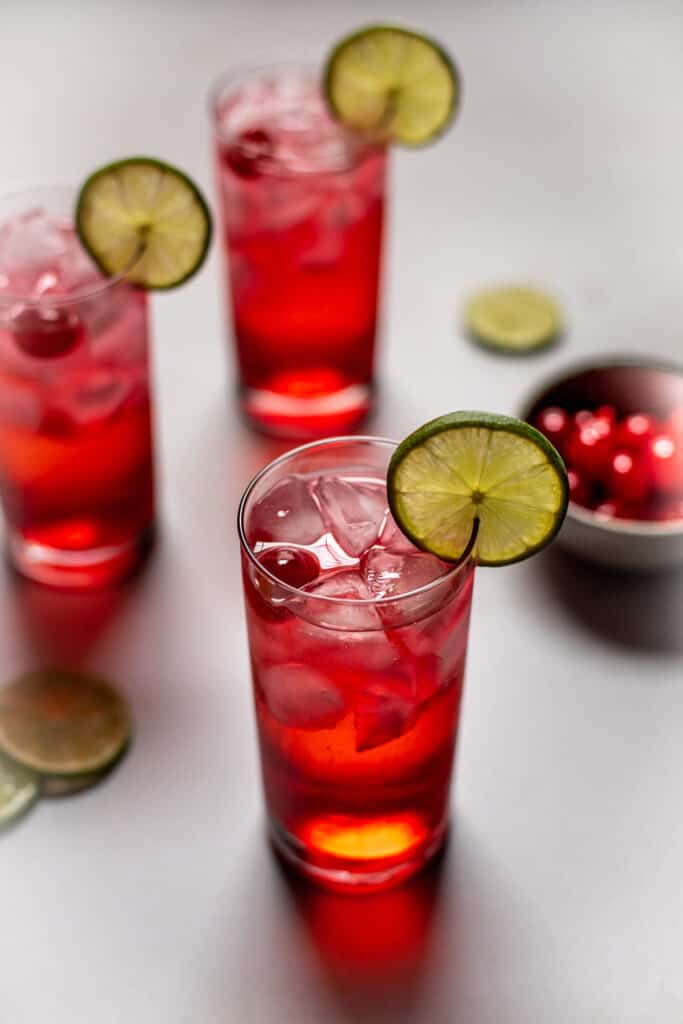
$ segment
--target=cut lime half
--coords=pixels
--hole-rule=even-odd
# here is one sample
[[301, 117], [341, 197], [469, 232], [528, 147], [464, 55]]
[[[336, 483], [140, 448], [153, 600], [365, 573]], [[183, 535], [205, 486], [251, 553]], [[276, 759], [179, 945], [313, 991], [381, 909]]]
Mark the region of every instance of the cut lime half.
[[421, 427], [398, 446], [389, 465], [387, 485], [389, 503], [396, 522], [413, 543], [443, 559], [455, 561], [462, 556], [478, 522], [475, 558], [480, 565], [502, 565], [525, 559], [549, 543], [561, 527], [568, 503], [567, 473], [560, 456], [543, 435], [527, 424], [511, 417], [481, 412], [457, 412], [434, 420]]
[[206, 257], [211, 237], [211, 217], [206, 203], [199, 190], [182, 171], [152, 158], [136, 157], [113, 163], [98, 170], [88, 178], [79, 193], [75, 216], [76, 227], [80, 240], [102, 272], [109, 276], [124, 275], [133, 282], [149, 289], [168, 289], [181, 284], [197, 271]]
[[129, 743], [131, 732], [131, 720], [128, 708], [121, 696], [107, 683], [98, 679], [62, 669], [45, 669], [27, 674], [0, 689], [0, 751], [5, 753], [14, 761], [43, 775], [80, 776], [100, 771], [116, 760]]
[[452, 60], [440, 45], [418, 33], [394, 26], [375, 26], [365, 28], [345, 38], [332, 51], [327, 61], [324, 74], [325, 94], [334, 116], [354, 130], [409, 146], [423, 145], [439, 135], [451, 121], [457, 108], [460, 91], [459, 75]]
[[504, 286], [485, 289], [472, 296], [465, 309], [465, 327], [472, 339], [490, 348], [506, 353], [527, 353], [545, 348], [557, 340], [562, 332], [562, 316], [559, 306], [550, 296], [536, 288], [525, 286]]

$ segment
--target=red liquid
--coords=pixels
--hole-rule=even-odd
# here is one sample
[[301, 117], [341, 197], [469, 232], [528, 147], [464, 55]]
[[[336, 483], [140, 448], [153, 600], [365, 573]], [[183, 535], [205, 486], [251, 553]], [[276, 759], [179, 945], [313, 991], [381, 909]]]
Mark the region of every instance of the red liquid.
[[[352, 150], [345, 142], [341, 130], [328, 119], [314, 82], [305, 77], [297, 80], [299, 93], [285, 102], [278, 92], [278, 80], [261, 82], [262, 102], [254, 109], [251, 94], [235, 94], [216, 110], [219, 134], [216, 145], [217, 177], [223, 220], [227, 292], [231, 294], [243, 409], [253, 422], [268, 432], [288, 436], [313, 437], [347, 430], [369, 411], [372, 393], [382, 226], [385, 155], [381, 149]], [[293, 102], [299, 107], [300, 124], [290, 130]]]
[[[391, 884], [419, 869], [442, 842], [447, 819], [449, 789], [462, 690], [473, 576], [470, 568], [449, 575], [425, 598], [404, 597], [401, 606], [367, 611], [368, 623], [355, 621], [334, 607], [332, 622], [346, 621], [347, 629], [333, 628], [314, 598], [307, 607], [305, 597], [290, 606], [277, 589], [244, 555], [244, 581], [254, 689], [265, 790], [274, 841], [283, 854], [302, 871], [329, 886], [375, 889]], [[281, 579], [296, 586], [312, 578], [311, 552], [315, 552], [323, 566], [315, 583], [303, 583], [305, 589], [335, 587], [335, 580], [349, 579], [349, 594], [365, 591], [367, 552], [356, 561], [342, 555], [344, 569], [333, 567], [340, 549], [327, 537], [306, 548], [298, 564], [280, 555]], [[423, 566], [428, 575], [437, 560], [418, 554], [404, 538], [397, 559]], [[369, 548], [380, 559], [393, 550], [391, 539], [384, 541], [393, 524]], [[267, 545], [260, 558], [275, 573], [275, 554], [283, 549]], [[422, 578], [436, 578], [447, 570], [440, 564], [436, 576]], [[374, 628], [349, 628], [366, 624]]]
[[153, 475], [147, 352], [147, 310], [145, 294], [121, 282], [85, 298], [54, 306], [47, 297], [19, 313], [0, 295], [0, 490], [10, 552], [18, 569], [38, 581], [63, 586], [89, 587], [105, 584], [130, 572], [138, 562], [150, 535], [154, 514]]

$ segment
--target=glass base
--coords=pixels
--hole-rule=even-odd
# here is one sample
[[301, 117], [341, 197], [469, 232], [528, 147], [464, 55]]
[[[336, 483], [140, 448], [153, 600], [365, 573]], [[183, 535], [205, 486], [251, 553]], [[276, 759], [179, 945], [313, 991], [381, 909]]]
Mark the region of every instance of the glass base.
[[8, 528], [7, 550], [10, 562], [20, 574], [35, 582], [63, 589], [89, 590], [105, 587], [129, 577], [143, 562], [153, 543], [155, 531], [152, 525], [138, 536], [120, 544], [80, 550], [64, 550], [51, 547], [35, 542]]
[[260, 431], [270, 436], [304, 440], [346, 433], [363, 421], [371, 409], [373, 400], [373, 387], [370, 383], [351, 385], [330, 393], [319, 395], [297, 396], [272, 390], [247, 388], [242, 389], [240, 395], [241, 408], [248, 421]]
[[324, 889], [347, 893], [373, 893], [392, 888], [402, 883], [425, 868], [442, 849], [447, 835], [448, 824], [445, 820], [440, 827], [432, 831], [427, 839], [418, 846], [413, 846], [405, 856], [362, 861], [329, 856], [323, 858], [316, 852], [310, 851], [271, 819], [268, 819], [269, 837], [277, 854], [298, 873]]

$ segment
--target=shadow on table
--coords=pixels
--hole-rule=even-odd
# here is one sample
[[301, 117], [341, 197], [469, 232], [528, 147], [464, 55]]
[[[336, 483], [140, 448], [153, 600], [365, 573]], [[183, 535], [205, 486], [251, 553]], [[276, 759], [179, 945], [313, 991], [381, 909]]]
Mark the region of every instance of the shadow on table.
[[16, 575], [10, 587], [19, 623], [25, 634], [26, 646], [39, 663], [78, 668], [98, 644], [104, 632], [120, 612], [135, 586], [135, 580], [114, 587], [88, 592], [72, 592], [56, 590], [29, 581]]
[[425, 872], [395, 889], [376, 894], [348, 895], [324, 891], [300, 879], [278, 860], [280, 875], [297, 915], [309, 937], [325, 977], [328, 989], [351, 1020], [373, 1024], [386, 1021], [413, 1020], [432, 936], [433, 917], [443, 876], [443, 853]]
[[538, 561], [539, 573], [557, 601], [582, 624], [611, 642], [629, 648], [668, 653], [683, 653], [683, 625], [680, 618], [683, 605], [683, 572], [676, 571], [654, 574], [623, 573], [580, 562], [558, 549], [554, 549]]

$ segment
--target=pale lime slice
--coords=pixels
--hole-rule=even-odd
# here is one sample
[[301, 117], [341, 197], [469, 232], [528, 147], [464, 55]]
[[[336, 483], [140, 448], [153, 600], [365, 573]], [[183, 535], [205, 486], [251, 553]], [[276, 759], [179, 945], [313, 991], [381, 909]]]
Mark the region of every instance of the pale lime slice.
[[211, 218], [206, 202], [193, 182], [180, 170], [152, 158], [136, 157], [110, 164], [93, 173], [81, 188], [77, 202], [75, 221], [80, 240], [102, 272], [109, 276], [124, 274], [131, 281], [149, 289], [168, 289], [183, 283], [202, 265], [208, 251], [211, 235]]
[[77, 673], [58, 669], [46, 669], [25, 675], [0, 690], [0, 749], [14, 761], [44, 775], [81, 776], [100, 771], [117, 759], [129, 742], [131, 733], [130, 713], [122, 697], [106, 682]]
[[413, 543], [443, 559], [457, 561], [465, 551], [476, 528], [475, 560], [482, 565], [501, 565], [525, 559], [552, 541], [563, 521], [568, 503], [567, 473], [559, 455], [545, 437], [529, 425], [511, 417], [479, 412], [457, 412], [434, 420], [421, 427], [399, 445], [390, 462], [387, 481], [389, 503], [396, 522]]
[[465, 312], [465, 327], [472, 338], [485, 346], [509, 353], [525, 353], [538, 350], [551, 344], [558, 339], [562, 331], [562, 314], [558, 305], [550, 296], [536, 288], [525, 286], [503, 286], [485, 289], [475, 294], [468, 303]]
[[327, 61], [324, 74], [325, 94], [333, 114], [351, 129], [410, 146], [423, 145], [439, 135], [451, 121], [457, 108], [460, 91], [459, 75], [452, 60], [439, 44], [415, 32], [392, 26], [375, 26], [363, 29], [345, 38], [332, 51]]
[[14, 763], [0, 754], [0, 829], [22, 816], [38, 799], [40, 792], [40, 783], [38, 775], [29, 769]]

